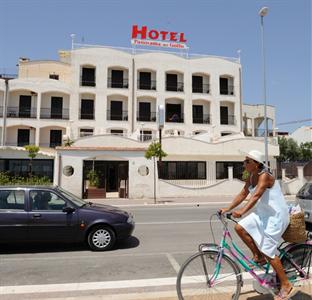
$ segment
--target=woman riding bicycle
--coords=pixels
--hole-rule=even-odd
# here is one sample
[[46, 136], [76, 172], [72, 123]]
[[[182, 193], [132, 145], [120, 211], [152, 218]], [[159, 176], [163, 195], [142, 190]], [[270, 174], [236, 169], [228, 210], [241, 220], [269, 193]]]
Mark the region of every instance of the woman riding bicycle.
[[246, 205], [232, 212], [232, 216], [236, 218], [240, 218], [256, 206], [254, 211], [239, 221], [235, 228], [236, 232], [253, 253], [253, 259], [256, 263], [261, 265], [269, 261], [276, 273], [280, 281], [281, 285], [279, 294], [275, 298], [275, 300], [288, 299], [295, 294], [295, 290], [289, 281], [284, 271], [280, 260], [276, 253], [279, 242], [289, 223], [289, 216], [287, 204], [281, 191], [279, 184], [267, 170], [264, 161], [264, 155], [255, 149], [246, 154], [246, 158], [244, 162], [245, 169], [249, 174], [244, 187], [240, 193], [235, 197], [229, 207], [220, 209], [220, 212], [223, 214], [232, 210], [242, 203], [247, 197], [250, 192], [251, 196]]

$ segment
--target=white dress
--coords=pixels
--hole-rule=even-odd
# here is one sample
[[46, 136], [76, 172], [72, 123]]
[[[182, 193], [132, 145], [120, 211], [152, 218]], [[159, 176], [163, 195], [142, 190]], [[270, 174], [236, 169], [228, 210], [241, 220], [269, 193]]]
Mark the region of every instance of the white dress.
[[[267, 188], [266, 190], [258, 201], [255, 207], [255, 211], [251, 213], [240, 221], [239, 223], [251, 236], [254, 240], [260, 251], [269, 257], [274, 258], [276, 254], [276, 251], [282, 235], [286, 229], [289, 223], [289, 216], [288, 207], [283, 195], [279, 184], [277, 180], [275, 180], [274, 184], [271, 188]], [[249, 190], [252, 195], [256, 191], [256, 187], [249, 186]]]

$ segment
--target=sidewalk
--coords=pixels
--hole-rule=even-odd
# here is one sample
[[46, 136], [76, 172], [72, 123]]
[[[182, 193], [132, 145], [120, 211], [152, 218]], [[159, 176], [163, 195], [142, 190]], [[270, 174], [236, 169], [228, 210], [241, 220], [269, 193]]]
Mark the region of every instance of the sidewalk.
[[[223, 205], [231, 202], [236, 195], [227, 195], [223, 196], [217, 195], [216, 196], [194, 197], [176, 198], [170, 197], [172, 198], [159, 198], [155, 200], [151, 198], [141, 199], [114, 198], [92, 199], [86, 199], [91, 202], [116, 206], [122, 207], [133, 206], [152, 206], [159, 205], [157, 206], [166, 205], [216, 205], [220, 204]], [[285, 197], [286, 201], [295, 201], [295, 195], [286, 195]]]

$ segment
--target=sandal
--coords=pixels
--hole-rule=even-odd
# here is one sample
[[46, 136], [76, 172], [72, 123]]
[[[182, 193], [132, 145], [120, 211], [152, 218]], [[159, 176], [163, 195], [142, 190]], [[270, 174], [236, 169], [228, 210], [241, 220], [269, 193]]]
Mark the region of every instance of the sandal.
[[289, 299], [294, 296], [297, 292], [297, 289], [296, 288], [292, 286], [287, 293], [284, 289], [282, 289], [280, 290], [277, 296], [274, 297], [274, 300], [285, 300]]

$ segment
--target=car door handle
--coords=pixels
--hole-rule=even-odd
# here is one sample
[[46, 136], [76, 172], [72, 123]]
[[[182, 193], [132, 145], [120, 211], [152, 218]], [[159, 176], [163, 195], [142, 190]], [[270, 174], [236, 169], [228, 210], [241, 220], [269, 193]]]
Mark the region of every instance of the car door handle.
[[42, 215], [38, 213], [34, 213], [36, 214], [33, 214], [32, 218], [35, 219], [41, 218], [42, 216]]

